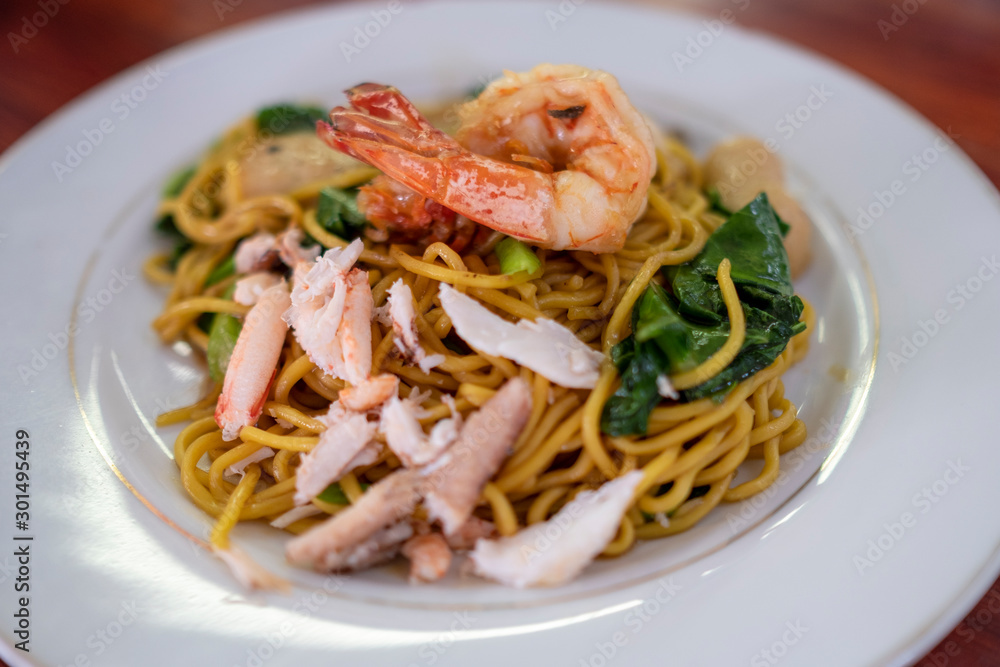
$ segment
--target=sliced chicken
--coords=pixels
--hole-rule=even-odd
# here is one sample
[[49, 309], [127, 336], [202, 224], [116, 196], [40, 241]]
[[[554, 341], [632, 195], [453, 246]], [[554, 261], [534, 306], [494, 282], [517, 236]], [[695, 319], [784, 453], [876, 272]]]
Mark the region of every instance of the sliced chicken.
[[402, 554], [410, 561], [411, 565], [409, 578], [411, 583], [421, 583], [437, 581], [447, 573], [452, 560], [452, 553], [444, 537], [439, 533], [431, 533], [422, 535], [416, 535], [407, 540], [402, 549]]
[[360, 412], [370, 410], [382, 404], [396, 396], [399, 385], [399, 378], [392, 374], [382, 374], [363, 381], [360, 385], [345, 388], [339, 392], [338, 399], [345, 408]]
[[366, 491], [356, 503], [303, 534], [289, 541], [286, 546], [286, 556], [289, 562], [296, 565], [309, 566], [319, 571], [361, 567], [358, 563], [374, 557], [387, 545], [397, 538], [400, 543], [412, 535], [412, 529], [406, 521], [406, 531], [401, 528], [390, 534], [382, 533], [409, 518], [419, 500], [421, 479], [418, 472], [411, 470], [400, 470], [381, 480]]
[[312, 132], [297, 132], [274, 136], [256, 144], [253, 151], [242, 161], [240, 171], [243, 193], [246, 198], [276, 194], [287, 194], [311, 184], [330, 179], [343, 171], [357, 167], [360, 163], [337, 151], [333, 151]]
[[446, 535], [453, 535], [470, 517], [488, 480], [494, 475], [508, 454], [528, 419], [531, 409], [531, 391], [526, 382], [518, 377], [509, 381], [467, 419], [459, 434], [458, 441], [423, 471], [426, 477], [424, 504], [431, 518], [440, 521]]
[[372, 443], [377, 429], [377, 424], [368, 420], [365, 414], [346, 411], [339, 403], [334, 403], [325, 415], [317, 418], [328, 427], [319, 435], [319, 442], [312, 451], [303, 457], [296, 473], [296, 486], [295, 503], [301, 505], [307, 503], [350, 470], [357, 456]]
[[409, 287], [403, 280], [399, 279], [393, 283], [388, 292], [388, 312], [394, 334], [394, 342], [404, 357], [416, 364], [426, 373], [444, 361], [445, 357], [440, 354], [428, 355], [419, 342], [416, 321], [416, 315], [412, 293]]
[[540, 374], [558, 385], [573, 388], [592, 388], [597, 384], [604, 355], [582, 342], [572, 331], [552, 320], [541, 318], [534, 321], [522, 320], [515, 325], [496, 315], [475, 300], [442, 283], [439, 289], [441, 305], [450, 318], [458, 335], [473, 348], [489, 355], [507, 358]]
[[530, 526], [509, 537], [479, 540], [470, 555], [475, 574], [520, 588], [532, 586], [557, 586], [572, 580], [598, 555], [615, 536], [623, 515], [633, 501], [633, 494], [644, 474], [640, 471], [634, 471], [604, 484], [599, 490], [582, 492], [547, 521]]

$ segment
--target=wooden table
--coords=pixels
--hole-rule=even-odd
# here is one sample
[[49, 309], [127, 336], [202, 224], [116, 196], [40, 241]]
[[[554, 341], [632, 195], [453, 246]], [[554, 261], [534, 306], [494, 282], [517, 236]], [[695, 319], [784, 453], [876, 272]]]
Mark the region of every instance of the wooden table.
[[[957, 142], [1000, 187], [1000, 1], [984, 0], [750, 0], [736, 20], [743, 25], [768, 32], [831, 57], [866, 76], [906, 101], [941, 128], [951, 127], [960, 135]], [[37, 0], [0, 1], [0, 21], [5, 43], [0, 46], [0, 151], [71, 99], [124, 68], [193, 37], [291, 7], [313, 4], [310, 0], [227, 0], [231, 11], [220, 14], [211, 0], [164, 0], [140, 3], [129, 0], [64, 0], [47, 24], [23, 42], [12, 43], [7, 33], [23, 29], [23, 20], [40, 10]], [[932, 667], [981, 667], [1000, 664], [1000, 580], [963, 622], [917, 665]], [[649, 4], [683, 7], [713, 17], [732, 4], [731, 0], [647, 0]], [[910, 15], [897, 15], [898, 26], [892, 23], [893, 5], [916, 10]]]

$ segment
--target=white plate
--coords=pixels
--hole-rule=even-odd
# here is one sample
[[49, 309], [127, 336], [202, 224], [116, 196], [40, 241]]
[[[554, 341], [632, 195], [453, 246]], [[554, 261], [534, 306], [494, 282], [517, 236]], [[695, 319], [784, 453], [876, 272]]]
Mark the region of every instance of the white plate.
[[[0, 195], [8, 221], [0, 242], [7, 292], [3, 338], [4, 422], [3, 517], [13, 516], [15, 429], [31, 432], [31, 519], [24, 534], [5, 520], [4, 535], [31, 535], [31, 657], [15, 650], [11, 624], [0, 625], [3, 657], [14, 665], [135, 664], [305, 665], [630, 664], [902, 664], [928, 650], [983, 593], [999, 570], [1000, 525], [976, 520], [979, 509], [1000, 503], [992, 473], [1000, 463], [990, 411], [998, 363], [991, 347], [999, 318], [994, 252], [1000, 244], [998, 195], [969, 160], [914, 113], [849, 72], [768, 38], [700, 18], [593, 4], [519, 4], [479, 4], [357, 5], [304, 12], [223, 33], [156, 57], [95, 89], [35, 129], [3, 157]], [[638, 105], [703, 149], [712, 141], [738, 131], [774, 139], [817, 226], [816, 261], [799, 287], [821, 315], [810, 357], [790, 375], [788, 392], [816, 438], [782, 460], [789, 472], [772, 494], [717, 510], [691, 533], [641, 546], [621, 560], [599, 562], [568, 588], [520, 592], [456, 577], [436, 586], [409, 587], [393, 567], [351, 577], [325, 578], [283, 566], [280, 536], [257, 526], [240, 526], [235, 538], [260, 560], [296, 581], [292, 596], [245, 595], [220, 564], [195, 545], [209, 525], [183, 495], [169, 453], [174, 431], [155, 432], [148, 423], [157, 412], [197, 395], [201, 369], [178, 351], [161, 349], [147, 326], [163, 295], [142, 281], [137, 267], [156, 242], [149, 232], [158, 187], [173, 169], [190, 160], [231, 121], [266, 102], [304, 98], [339, 104], [341, 89], [363, 80], [393, 83], [420, 100], [460, 92], [507, 69], [524, 69], [542, 61], [575, 62], [615, 72]], [[15, 612], [11, 555], [0, 561], [4, 618]], [[871, 209], [872, 221], [858, 228], [858, 208]], [[836, 380], [831, 366], [849, 370], [848, 382]]]

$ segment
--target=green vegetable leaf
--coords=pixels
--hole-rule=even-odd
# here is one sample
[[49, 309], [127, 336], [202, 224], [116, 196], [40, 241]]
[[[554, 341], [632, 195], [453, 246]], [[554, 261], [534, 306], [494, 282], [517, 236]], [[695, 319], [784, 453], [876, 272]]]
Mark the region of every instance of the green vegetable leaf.
[[494, 251], [500, 263], [500, 269], [503, 274], [512, 274], [522, 271], [533, 273], [541, 267], [541, 262], [529, 246], [512, 237], [505, 237], [495, 245]]
[[258, 111], [257, 118], [257, 125], [259, 130], [268, 130], [277, 135], [305, 131], [314, 131], [317, 121], [327, 118], [326, 110], [318, 107], [284, 103], [263, 108]]
[[216, 284], [235, 273], [235, 252], [224, 261], [215, 267], [208, 276], [205, 283], [205, 288]]
[[[215, 313], [209, 331], [209, 337], [207, 349], [207, 359], [210, 377], [214, 381], [218, 382], [224, 379], [231, 355], [242, 329], [242, 322], [234, 316], [224, 313]], [[230, 287], [224, 297], [230, 300], [236, 287]]]
[[175, 220], [171, 214], [163, 214], [155, 223], [154, 227], [156, 231], [169, 240], [173, 242], [173, 248], [168, 258], [168, 264], [172, 270], [176, 269], [178, 263], [183, 255], [194, 245], [176, 226]]
[[612, 435], [624, 435], [636, 433], [646, 433], [650, 411], [662, 400], [655, 380], [667, 370], [669, 362], [666, 356], [655, 342], [637, 343], [634, 336], [630, 336], [612, 348], [612, 360], [618, 368], [621, 376], [621, 386], [606, 402], [602, 416], [602, 431]]
[[[765, 194], [761, 193], [744, 208], [736, 212], [711, 235], [702, 251], [695, 259], [676, 268], [672, 280], [675, 287], [675, 294], [682, 304], [687, 300], [685, 291], [677, 291], [678, 279], [685, 290], [692, 289], [694, 283], [698, 277], [704, 282], [714, 282], [717, 269], [722, 260], [728, 257], [732, 263], [731, 276], [735, 286], [754, 286], [785, 296], [791, 296], [793, 292], [788, 262], [776, 216]], [[714, 312], [724, 314], [725, 308], [720, 295]], [[697, 298], [701, 298], [701, 291], [696, 289], [691, 293]]]
[[732, 211], [725, 207], [721, 200], [721, 194], [716, 186], [712, 186], [706, 190], [706, 193], [710, 208], [716, 212], [728, 217], [732, 215]]
[[[338, 483], [334, 482], [329, 485], [326, 489], [317, 496], [317, 499], [330, 504], [339, 505], [346, 505], [351, 503]], [[370, 485], [366, 483], [361, 483], [360, 485], [363, 491], [368, 489]]]
[[163, 188], [162, 192], [163, 198], [172, 198], [178, 196], [196, 172], [197, 165], [191, 165], [177, 171], [169, 177]]
[[330, 504], [339, 505], [345, 505], [349, 504], [349, 500], [337, 482], [333, 482], [326, 489], [317, 496], [317, 499]]
[[316, 218], [320, 226], [346, 240], [350, 240], [359, 236], [367, 222], [366, 218], [360, 212], [357, 206], [357, 192], [330, 187], [321, 190], [318, 200]]
[[701, 253], [688, 263], [665, 270], [672, 293], [652, 282], [633, 309], [633, 334], [612, 351], [622, 378], [621, 386], [607, 402], [602, 417], [602, 430], [613, 435], [646, 433], [650, 411], [662, 400], [656, 390], [659, 375], [685, 372], [704, 362], [724, 344], [730, 332], [727, 311], [715, 276], [719, 262], [729, 257], [732, 275], [746, 320], [746, 338], [738, 355], [723, 371], [701, 385], [680, 392], [681, 402], [707, 397], [719, 400], [736, 384], [771, 364], [785, 348], [790, 338], [806, 327], [799, 320], [804, 304], [794, 296], [778, 220], [763, 193], [748, 205], [731, 216], [709, 239]]

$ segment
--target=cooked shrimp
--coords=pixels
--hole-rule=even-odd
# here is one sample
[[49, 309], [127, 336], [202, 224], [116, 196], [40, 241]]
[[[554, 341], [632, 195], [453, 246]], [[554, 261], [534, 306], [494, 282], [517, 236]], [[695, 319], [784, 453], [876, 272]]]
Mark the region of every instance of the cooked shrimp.
[[359, 238], [343, 249], [335, 248], [329, 250], [314, 262], [299, 262], [295, 268], [291, 304], [284, 317], [292, 327], [297, 340], [309, 357], [318, 367], [331, 376], [344, 379], [355, 385], [361, 384], [369, 377], [371, 369], [371, 322], [374, 306], [367, 272], [357, 268], [351, 268], [364, 248]]
[[770, 202], [775, 211], [790, 228], [784, 240], [792, 277], [798, 277], [806, 268], [811, 260], [811, 221], [800, 205], [786, 190], [784, 169], [779, 158], [770, 152], [760, 140], [749, 137], [736, 137], [716, 145], [706, 159], [705, 166], [706, 187], [714, 187], [718, 190], [721, 202], [728, 210], [735, 211], [744, 207], [761, 192], [767, 193]]
[[516, 377], [502, 386], [481, 408], [467, 419], [459, 434], [458, 441], [423, 471], [426, 477], [424, 504], [430, 517], [440, 521], [446, 535], [453, 535], [470, 517], [488, 480], [495, 474], [522, 430], [531, 412], [531, 389], [523, 379]]
[[555, 586], [565, 583], [575, 577], [601, 552], [616, 533], [624, 513], [632, 502], [634, 491], [643, 476], [642, 471], [634, 471], [606, 483], [597, 490], [581, 492], [549, 520], [528, 527], [511, 536], [494, 540], [480, 539], [470, 555], [476, 574], [519, 588], [530, 586]]
[[649, 127], [610, 74], [577, 66], [544, 64], [522, 74], [508, 72], [459, 109], [462, 124], [455, 140], [432, 127], [396, 89], [368, 83], [347, 91], [352, 109], [337, 107], [330, 112], [332, 124], [318, 123], [317, 132], [329, 145], [374, 166], [416, 192], [483, 225], [542, 247], [610, 252], [621, 249], [631, 225], [645, 211], [647, 190], [655, 168], [655, 150]]
[[409, 579], [411, 583], [423, 583], [436, 581], [440, 579], [448, 572], [452, 559], [452, 553], [444, 537], [439, 533], [431, 533], [412, 537], [402, 546], [402, 553], [411, 563]]
[[[416, 471], [402, 470], [393, 473], [379, 481], [360, 497], [357, 502], [308, 531], [288, 542], [286, 546], [286, 557], [290, 563], [311, 566], [320, 571], [344, 569], [358, 569], [362, 563], [387, 549], [390, 545], [403, 542], [413, 534], [408, 520], [420, 497], [420, 476]], [[406, 526], [404, 531], [397, 526]]]
[[288, 327], [281, 315], [291, 304], [287, 287], [283, 281], [263, 293], [257, 303], [248, 313], [232, 353], [225, 375], [222, 392], [217, 403], [215, 419], [223, 432], [223, 439], [227, 441], [235, 439], [243, 427], [255, 424], [262, 411], [284, 342]]

